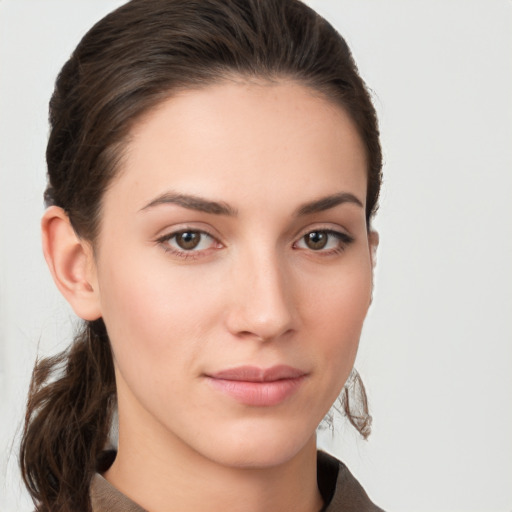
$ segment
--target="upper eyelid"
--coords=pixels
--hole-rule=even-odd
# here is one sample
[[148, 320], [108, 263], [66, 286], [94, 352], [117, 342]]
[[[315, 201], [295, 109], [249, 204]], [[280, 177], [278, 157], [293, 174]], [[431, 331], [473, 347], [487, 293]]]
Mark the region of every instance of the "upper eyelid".
[[154, 239], [158, 241], [169, 239], [181, 233], [189, 231], [192, 232], [197, 232], [208, 236], [221, 243], [221, 238], [216, 231], [209, 227], [197, 226], [193, 226], [189, 224], [185, 223], [184, 224], [176, 226], [165, 228], [159, 231], [162, 234], [157, 234]]
[[179, 228], [181, 229], [176, 229], [168, 232], [160, 236], [157, 237], [160, 238], [171, 238], [178, 235], [182, 233], [191, 232], [193, 232], [203, 234], [214, 238], [216, 237], [209, 232], [205, 230], [194, 228], [195, 229], [189, 228]]
[[353, 239], [355, 238], [353, 234], [347, 229], [343, 227], [338, 224], [326, 223], [319, 223], [315, 225], [310, 225], [297, 231], [294, 237], [295, 241], [300, 239], [309, 233], [316, 231], [323, 231], [333, 233], [333, 234], [338, 233]]
[[[174, 236], [187, 231], [202, 233], [212, 238], [223, 245], [227, 245], [226, 241], [222, 237], [217, 230], [210, 226], [202, 223], [199, 225], [192, 225], [196, 222], [180, 224], [160, 230], [161, 233], [154, 237], [154, 241], [162, 241], [170, 239]], [[315, 231], [323, 231], [348, 237], [354, 240], [354, 235], [346, 228], [337, 224], [319, 222], [321, 223], [306, 226], [295, 232], [291, 237], [293, 244], [309, 233]]]
[[305, 231], [302, 235], [298, 237], [294, 243], [301, 241], [304, 237], [310, 233], [318, 232], [322, 232], [335, 237], [343, 241], [347, 242], [351, 242], [355, 240], [354, 236], [345, 232], [340, 230], [321, 228], [312, 229]]

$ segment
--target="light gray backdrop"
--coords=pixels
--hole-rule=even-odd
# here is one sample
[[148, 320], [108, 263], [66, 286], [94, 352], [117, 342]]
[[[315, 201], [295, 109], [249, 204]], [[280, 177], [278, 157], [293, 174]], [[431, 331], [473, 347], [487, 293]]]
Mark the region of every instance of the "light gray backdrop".
[[[348, 40], [364, 77], [373, 90], [380, 117], [385, 155], [385, 186], [376, 225], [381, 234], [374, 302], [364, 332], [357, 364], [368, 388], [374, 417], [374, 432], [368, 442], [360, 441], [340, 419], [333, 438], [329, 431], [321, 434], [320, 443], [346, 461], [377, 503], [391, 512], [512, 511], [512, 147], [512, 2], [506, 0], [317, 0], [309, 2], [331, 21]], [[44, 152], [47, 133], [47, 105], [55, 76], [85, 30], [101, 16], [122, 2], [115, 0], [0, 0], [0, 511], [29, 511], [31, 507], [18, 479], [15, 436], [21, 424], [29, 376], [36, 354], [47, 355], [63, 347], [69, 338], [71, 314], [51, 282], [40, 251], [39, 222], [45, 178]]]

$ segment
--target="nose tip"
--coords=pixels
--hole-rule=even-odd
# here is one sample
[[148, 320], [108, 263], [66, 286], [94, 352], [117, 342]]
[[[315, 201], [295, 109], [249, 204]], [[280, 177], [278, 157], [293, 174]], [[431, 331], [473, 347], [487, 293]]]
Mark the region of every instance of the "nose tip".
[[267, 341], [281, 337], [292, 329], [288, 325], [287, 318], [283, 315], [279, 315], [274, 313], [272, 316], [263, 314], [255, 315], [254, 313], [250, 315], [238, 313], [237, 316], [238, 321], [232, 322], [232, 328], [230, 329], [237, 337], [244, 338], [253, 338], [262, 341]]
[[230, 332], [240, 338], [252, 338], [266, 341], [278, 338], [293, 330], [293, 304], [292, 295], [287, 288], [284, 276], [277, 265], [270, 266], [262, 264], [261, 268], [254, 268], [236, 281], [236, 292], [233, 298], [233, 303], [227, 315], [227, 324]]

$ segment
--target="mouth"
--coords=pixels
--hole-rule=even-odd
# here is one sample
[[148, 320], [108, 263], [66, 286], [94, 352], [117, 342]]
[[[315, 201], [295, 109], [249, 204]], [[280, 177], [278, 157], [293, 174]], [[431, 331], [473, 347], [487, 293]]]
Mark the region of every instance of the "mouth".
[[224, 370], [211, 374], [204, 375], [208, 382], [214, 389], [234, 399], [238, 402], [248, 406], [265, 407], [275, 406], [285, 401], [296, 393], [309, 374], [299, 369], [285, 365], [279, 365], [265, 369], [253, 366], [243, 366]]

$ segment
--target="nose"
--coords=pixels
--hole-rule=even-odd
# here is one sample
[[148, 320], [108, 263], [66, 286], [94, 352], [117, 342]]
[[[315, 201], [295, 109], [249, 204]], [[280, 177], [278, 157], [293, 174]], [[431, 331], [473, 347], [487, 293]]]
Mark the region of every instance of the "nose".
[[227, 329], [238, 338], [252, 338], [264, 341], [276, 339], [293, 330], [295, 311], [294, 301], [295, 297], [291, 288], [291, 279], [287, 278], [284, 267], [275, 256], [260, 253], [252, 254], [245, 258], [232, 268], [231, 282], [233, 291], [229, 308], [226, 314]]

